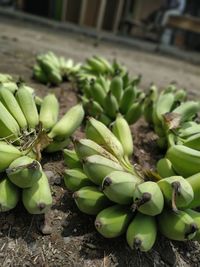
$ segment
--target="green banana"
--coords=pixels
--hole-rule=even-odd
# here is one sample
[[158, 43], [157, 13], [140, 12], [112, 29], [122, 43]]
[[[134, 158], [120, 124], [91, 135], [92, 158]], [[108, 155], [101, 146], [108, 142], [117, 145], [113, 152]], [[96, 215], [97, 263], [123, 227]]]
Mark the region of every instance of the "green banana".
[[107, 72], [107, 67], [101, 62], [97, 59], [93, 57], [89, 58], [88, 57], [86, 61], [89, 65], [90, 66], [91, 66], [93, 72], [97, 73], [98, 74], [103, 74]]
[[103, 111], [103, 109], [99, 103], [93, 100], [88, 100], [87, 103], [84, 104], [84, 108], [88, 115], [95, 117], [99, 116]]
[[48, 135], [51, 138], [55, 138], [59, 140], [65, 139], [69, 137], [70, 137], [70, 135], [74, 133], [74, 132], [80, 125], [84, 117], [84, 112], [83, 108], [81, 104], [79, 104], [69, 109], [65, 114], [53, 127]]
[[67, 167], [71, 169], [76, 168], [82, 168], [82, 163], [81, 163], [77, 154], [75, 151], [75, 150], [64, 149], [63, 151], [64, 157], [64, 162], [67, 166]]
[[106, 97], [106, 93], [100, 84], [96, 83], [95, 82], [91, 89], [91, 93], [93, 100], [94, 100], [102, 106], [104, 105], [104, 102]]
[[94, 155], [100, 155], [106, 158], [116, 162], [119, 163], [118, 160], [114, 156], [101, 146], [99, 145], [95, 142], [89, 139], [81, 139], [79, 140], [74, 140], [73, 143], [74, 144], [75, 150], [77, 154], [79, 159], [82, 160], [86, 158], [87, 157]]
[[200, 151], [200, 133], [196, 134], [195, 134], [191, 136], [185, 140], [183, 141], [183, 145], [196, 150]]
[[47, 212], [51, 206], [52, 204], [52, 200], [51, 191], [49, 185], [48, 180], [44, 172], [43, 171], [41, 178], [35, 183], [34, 183], [32, 187], [23, 189], [22, 196], [22, 200], [25, 207], [27, 211], [31, 214], [42, 214]]
[[115, 96], [116, 99], [118, 103], [119, 104], [121, 100], [123, 92], [123, 81], [121, 77], [119, 76], [114, 77], [111, 81], [110, 86], [110, 92], [111, 92], [113, 96]]
[[173, 171], [172, 163], [167, 158], [164, 158], [160, 159], [157, 163], [156, 168], [159, 175], [163, 178], [169, 177], [171, 176], [175, 176], [176, 174], [174, 170]]
[[174, 95], [175, 94], [168, 92], [170, 93], [160, 94], [160, 95], [155, 103], [154, 109], [153, 112], [153, 123], [158, 126], [163, 124], [163, 119], [162, 115], [166, 114], [166, 113], [170, 112], [175, 100]]
[[6, 170], [7, 175], [11, 182], [21, 188], [28, 188], [30, 187], [39, 180], [42, 175], [42, 170], [41, 166], [39, 162], [31, 158], [26, 156], [22, 156], [14, 160], [9, 166]]
[[196, 208], [200, 207], [200, 193], [199, 195], [200, 189], [200, 173], [197, 173], [187, 178], [186, 180], [191, 186], [193, 190], [194, 194], [193, 200], [188, 204], [187, 208]]
[[64, 171], [64, 182], [67, 188], [72, 191], [76, 191], [82, 188], [83, 187], [92, 185], [92, 183], [90, 179], [88, 179], [84, 172], [80, 169], [68, 169]]
[[20, 133], [20, 129], [18, 124], [14, 118], [1, 102], [0, 103], [0, 129], [1, 129], [0, 133], [0, 137], [10, 139], [16, 139]]
[[9, 181], [7, 177], [4, 177], [0, 179], [0, 212], [5, 212], [10, 210], [14, 208], [17, 204], [19, 200], [20, 195], [19, 193], [19, 189], [13, 184]]
[[186, 90], [182, 89], [180, 89], [176, 91], [175, 94], [175, 101], [181, 101], [181, 102], [185, 101], [187, 97], [187, 93]]
[[185, 211], [194, 221], [198, 228], [198, 229], [194, 238], [193, 239], [193, 240], [200, 241], [200, 212], [190, 209], [186, 209]]
[[102, 183], [102, 189], [105, 195], [112, 201], [119, 204], [131, 204], [132, 202], [133, 195], [137, 184], [141, 183], [142, 181], [140, 178], [129, 173], [122, 171], [114, 171], [110, 173], [104, 179]]
[[183, 241], [189, 240], [194, 238], [198, 229], [198, 228], [191, 216], [190, 216], [184, 211], [180, 211], [176, 212], [169, 210], [165, 210], [157, 217], [158, 219], [158, 227], [160, 232], [166, 237], [172, 240]]
[[170, 147], [167, 152], [166, 157], [171, 161], [173, 168], [177, 174], [178, 174], [184, 177], [187, 177], [199, 172], [200, 172], [200, 151], [187, 147], [183, 145], [175, 145], [171, 147]]
[[20, 128], [25, 129], [27, 128], [27, 122], [25, 117], [18, 103], [13, 94], [13, 93], [8, 90], [4, 88], [1, 88], [0, 91], [0, 99], [2, 103], [7, 109], [13, 117], [17, 122], [19, 124]]
[[57, 122], [59, 110], [59, 104], [57, 99], [54, 94], [47, 94], [49, 95], [45, 96], [41, 105], [39, 116], [39, 121], [42, 122], [42, 126], [46, 129], [48, 130], [52, 128], [55, 124]]
[[95, 222], [95, 226], [98, 232], [103, 236], [107, 238], [113, 238], [117, 237], [121, 235], [125, 232], [130, 221], [132, 217], [132, 215], [130, 211], [127, 207], [124, 207], [119, 205], [115, 205], [107, 208], [101, 211], [97, 216]]
[[83, 187], [79, 190], [75, 192], [74, 191], [73, 197], [78, 208], [84, 213], [92, 215], [96, 215], [97, 214], [103, 209], [110, 205], [110, 201], [107, 198], [97, 187], [93, 186], [85, 186], [87, 187]]
[[137, 185], [133, 195], [133, 203], [132, 207], [133, 211], [136, 209], [140, 212], [147, 215], [154, 216], [159, 214], [162, 212], [164, 205], [164, 199], [161, 191], [159, 187], [155, 182], [148, 181]]
[[104, 106], [105, 111], [108, 116], [113, 119], [115, 118], [117, 113], [119, 109], [119, 106], [116, 98], [112, 93], [110, 90], [105, 98], [105, 101], [103, 106]]
[[176, 113], [180, 115], [180, 121], [181, 123], [191, 119], [192, 117], [196, 115], [196, 113], [200, 111], [200, 103], [195, 101], [186, 101], [188, 102], [181, 103], [181, 105], [176, 108], [171, 112]]
[[135, 87], [134, 87], [130, 85], [126, 88], [125, 87], [120, 103], [120, 111], [122, 114], [126, 114], [130, 108], [134, 101], [136, 97], [136, 92]]
[[124, 156], [124, 153], [122, 145], [112, 132], [102, 123], [93, 118], [89, 118], [88, 123], [87, 122], [85, 133], [86, 131], [86, 138], [90, 139], [94, 141], [98, 144], [102, 146], [117, 158], [120, 159]]
[[167, 204], [172, 205], [172, 209], [177, 212], [177, 208], [182, 208], [187, 207], [189, 203], [193, 200], [194, 194], [193, 190], [189, 182], [185, 179], [180, 176], [170, 176], [172, 177], [165, 178], [159, 181], [158, 180], [158, 185], [160, 188], [164, 196], [165, 200]]
[[13, 80], [12, 76], [8, 74], [0, 73], [0, 83], [12, 82]]
[[15, 96], [23, 113], [25, 117], [29, 127], [35, 129], [39, 122], [39, 117], [36, 105], [34, 100], [34, 96], [32, 94], [26, 87], [22, 85], [16, 93]]
[[133, 103], [130, 107], [126, 114], [125, 113], [125, 118], [130, 125], [135, 123], [141, 116], [143, 111], [143, 104], [144, 100], [142, 99], [141, 101]]
[[8, 144], [5, 142], [1, 141], [0, 144], [0, 172], [4, 171], [7, 167], [8, 168], [11, 163], [16, 159], [22, 156], [22, 154], [17, 148], [10, 144]]
[[133, 141], [131, 131], [129, 126], [127, 122], [121, 114], [118, 114], [117, 118], [116, 119], [112, 125], [112, 131], [114, 134], [118, 139], [121, 143], [122, 144], [125, 156], [127, 156], [127, 158], [131, 157], [133, 153]]
[[101, 185], [104, 178], [106, 176], [113, 171], [117, 170], [121, 171], [123, 170], [122, 166], [118, 163], [115, 162], [100, 155], [93, 155], [88, 157], [83, 160], [83, 168], [86, 174], [91, 180], [93, 182], [98, 185]]
[[110, 125], [112, 121], [106, 114], [102, 113], [101, 113], [98, 118], [98, 120], [104, 124], [104, 125], [109, 126]]
[[70, 139], [68, 138], [65, 139], [60, 141], [53, 140], [53, 142], [52, 142], [46, 147], [44, 151], [47, 153], [51, 153], [59, 151], [66, 148], [69, 144], [70, 143]]
[[0, 82], [0, 90], [3, 88], [8, 90], [12, 93], [14, 94], [18, 89], [18, 87], [16, 83], [14, 82], [6, 82], [2, 84]]
[[199, 123], [192, 121], [188, 121], [190, 122], [186, 122], [182, 124], [180, 129], [178, 131], [178, 136], [180, 136], [182, 138], [187, 138], [195, 134], [200, 133], [200, 124], [197, 124]]
[[127, 230], [126, 237], [127, 242], [131, 249], [136, 249], [140, 251], [145, 252], [149, 251], [153, 246], [156, 240], [157, 233], [157, 229], [156, 222], [154, 217], [142, 214], [138, 212], [132, 221], [129, 225]]

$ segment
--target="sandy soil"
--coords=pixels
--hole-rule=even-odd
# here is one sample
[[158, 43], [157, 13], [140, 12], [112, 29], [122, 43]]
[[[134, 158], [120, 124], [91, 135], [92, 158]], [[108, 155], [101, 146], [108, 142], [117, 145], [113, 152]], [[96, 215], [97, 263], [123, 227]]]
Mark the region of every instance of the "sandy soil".
[[[50, 235], [42, 235], [39, 228], [42, 220], [42, 216], [32, 216], [26, 213], [23, 207], [20, 203], [14, 211], [6, 213], [0, 215], [0, 263], [1, 267], [14, 266], [53, 266], [57, 267], [62, 266], [128, 266], [132, 267], [167, 266], [200, 266], [200, 247], [198, 242], [190, 242], [184, 243], [170, 242], [160, 236], [151, 252], [144, 254], [130, 251], [123, 237], [112, 240], [105, 240], [95, 230], [93, 224], [94, 219], [79, 212], [72, 200], [70, 192], [66, 191], [62, 179], [62, 173], [64, 169], [62, 153], [57, 153], [53, 155], [43, 155], [43, 170], [54, 172], [50, 179], [51, 187], [54, 198], [54, 204], [48, 216], [51, 222], [52, 230]], [[36, 89], [38, 95], [43, 96], [48, 92], [54, 91], [60, 100], [62, 114], [77, 101], [76, 92], [67, 83], [55, 88], [48, 88], [35, 82], [31, 79], [33, 62], [36, 54], [47, 50], [51, 50], [66, 57], [70, 57], [77, 61], [83, 61], [87, 57], [97, 53], [111, 59], [116, 58], [127, 66], [131, 74], [143, 74], [141, 86], [145, 89], [151, 82], [155, 82], [159, 87], [163, 87], [172, 81], [176, 81], [178, 85], [187, 89], [192, 97], [199, 95], [199, 80], [200, 68], [188, 63], [152, 54], [141, 52], [107, 43], [100, 43], [97, 47], [94, 40], [81, 36], [58, 31], [54, 29], [51, 30], [17, 22], [5, 21], [0, 21], [0, 72], [5, 72], [21, 77]], [[142, 119], [131, 128], [134, 137], [135, 151], [134, 161], [146, 167], [154, 167], [156, 160], [162, 156], [156, 146], [154, 134]], [[81, 130], [75, 134], [79, 137], [84, 135]]]

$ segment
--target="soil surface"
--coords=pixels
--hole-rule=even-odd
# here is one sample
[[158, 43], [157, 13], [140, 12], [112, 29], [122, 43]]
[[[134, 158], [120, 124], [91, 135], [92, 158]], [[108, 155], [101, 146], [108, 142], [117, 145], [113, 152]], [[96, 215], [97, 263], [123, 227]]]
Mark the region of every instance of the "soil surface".
[[[198, 242], [171, 242], [162, 237], [158, 237], [157, 241], [151, 252], [145, 254], [131, 251], [126, 243], [124, 236], [113, 240], [104, 239], [96, 232], [93, 223], [95, 217], [83, 215], [76, 207], [71, 197], [71, 193], [67, 191], [63, 183], [62, 175], [64, 168], [62, 152], [51, 155], [43, 155], [43, 167], [48, 175], [54, 200], [52, 209], [46, 216], [50, 223], [50, 227], [43, 230], [43, 235], [41, 231], [43, 216], [33, 216], [27, 213], [21, 203], [13, 211], [0, 214], [0, 266], [4, 267], [13, 266], [46, 266], [56, 267], [63, 266], [88, 267], [97, 266], [128, 266], [132, 267], [167, 266], [200, 266], [200, 246]], [[32, 80], [32, 68], [36, 54], [50, 50], [66, 57], [72, 57], [76, 62], [84, 61], [86, 57], [96, 54], [102, 55], [111, 60], [116, 58], [127, 66], [131, 74], [143, 74], [141, 87], [145, 89], [152, 81], [161, 88], [172, 81], [176, 81], [179, 86], [187, 89], [191, 97], [199, 96], [200, 74], [200, 68], [184, 62], [157, 55], [140, 52], [111, 44], [105, 43], [96, 44], [95, 40], [65, 32], [59, 32], [55, 29], [47, 29], [21, 22], [1, 20], [0, 25], [0, 72], [9, 73], [16, 77], [20, 76], [30, 85], [34, 88], [39, 96], [43, 96], [50, 92], [54, 92], [59, 99], [62, 114], [78, 101], [75, 88], [66, 83], [54, 88], [48, 88]], [[162, 155], [156, 145], [156, 137], [142, 118], [132, 127], [135, 149], [133, 161], [146, 168], [154, 168], [156, 162]], [[76, 132], [76, 137], [83, 137], [84, 133], [80, 130]]]

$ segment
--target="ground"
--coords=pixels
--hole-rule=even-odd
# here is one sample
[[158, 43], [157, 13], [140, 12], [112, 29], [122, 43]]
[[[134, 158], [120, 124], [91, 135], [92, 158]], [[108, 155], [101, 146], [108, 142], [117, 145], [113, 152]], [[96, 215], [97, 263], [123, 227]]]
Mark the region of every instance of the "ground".
[[[20, 203], [14, 211], [0, 214], [0, 263], [1, 267], [16, 266], [56, 266], [73, 266], [77, 267], [90, 266], [123, 266], [137, 267], [162, 266], [200, 266], [200, 246], [198, 242], [190, 242], [182, 243], [169, 241], [160, 236], [151, 252], [144, 254], [131, 251], [127, 245], [124, 236], [113, 240], [106, 240], [96, 232], [93, 224], [94, 218], [80, 213], [76, 207], [71, 197], [71, 193], [67, 191], [63, 184], [62, 175], [64, 168], [62, 153], [52, 155], [44, 155], [42, 164], [45, 171], [48, 171], [54, 201], [52, 209], [48, 215], [52, 229], [50, 236], [42, 234], [40, 229], [42, 216], [33, 216], [28, 214]], [[94, 40], [86, 37], [64, 32], [60, 32], [55, 29], [48, 29], [20, 22], [1, 20], [0, 25], [0, 71], [21, 77], [30, 85], [35, 88], [38, 95], [43, 96], [49, 92], [54, 92], [59, 99], [61, 108], [61, 115], [71, 106], [78, 101], [75, 89], [65, 83], [55, 88], [48, 88], [35, 82], [31, 78], [35, 55], [43, 51], [51, 50], [67, 58], [72, 57], [76, 62], [84, 61], [86, 57], [96, 54], [102, 55], [111, 60], [116, 58], [127, 66], [131, 74], [143, 74], [141, 87], [146, 89], [152, 81], [161, 88], [172, 81], [176, 81], [179, 86], [186, 88], [192, 98], [199, 96], [199, 80], [200, 68], [185, 62], [159, 55], [147, 53], [109, 43], [101, 43], [97, 46]], [[155, 141], [156, 137], [146, 123], [142, 119], [132, 127], [132, 133], [134, 138], [135, 154], [133, 161], [144, 167], [154, 167], [156, 161], [162, 154], [158, 149]], [[84, 135], [80, 129], [76, 134], [79, 138]]]

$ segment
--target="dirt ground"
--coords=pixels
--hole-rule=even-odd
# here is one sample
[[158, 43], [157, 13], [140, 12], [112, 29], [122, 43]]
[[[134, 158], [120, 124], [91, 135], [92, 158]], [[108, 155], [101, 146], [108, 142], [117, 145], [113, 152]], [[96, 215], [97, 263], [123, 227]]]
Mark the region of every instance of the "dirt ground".
[[[71, 197], [71, 193], [67, 191], [63, 184], [62, 175], [64, 168], [62, 153], [57, 153], [53, 155], [44, 155], [42, 164], [44, 169], [49, 174], [51, 187], [54, 199], [53, 207], [48, 215], [52, 227], [50, 235], [43, 235], [40, 231], [42, 216], [33, 216], [28, 214], [20, 203], [15, 210], [0, 215], [0, 266], [4, 267], [13, 266], [49, 266], [53, 267], [66, 266], [82, 267], [87, 266], [113, 266], [147, 267], [156, 266], [200, 266], [200, 246], [198, 242], [171, 242], [160, 236], [151, 252], [145, 254], [131, 251], [125, 241], [124, 236], [113, 240], [106, 240], [96, 232], [93, 224], [94, 218], [80, 213], [76, 207]], [[141, 87], [145, 89], [151, 82], [155, 82], [161, 88], [172, 81], [176, 81], [178, 85], [187, 89], [192, 97], [199, 96], [200, 74], [200, 68], [185, 62], [160, 56], [137, 51], [119, 46], [101, 42], [97, 47], [94, 40], [83, 36], [60, 32], [55, 29], [51, 30], [15, 21], [0, 20], [0, 71], [21, 77], [30, 85], [35, 88], [38, 95], [42, 96], [53, 91], [59, 99], [62, 114], [77, 101], [75, 90], [65, 83], [56, 88], [48, 88], [35, 82], [31, 78], [35, 55], [50, 49], [60, 55], [73, 58], [76, 62], [83, 61], [86, 57], [96, 54], [102, 55], [111, 60], [116, 58], [127, 66], [131, 74], [143, 74]], [[135, 155], [133, 160], [143, 167], [154, 167], [156, 160], [162, 156], [155, 143], [155, 136], [142, 119], [132, 127], [135, 146]], [[75, 134], [79, 137], [83, 136], [83, 132], [79, 131]]]

